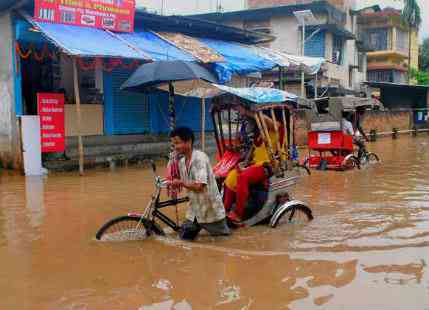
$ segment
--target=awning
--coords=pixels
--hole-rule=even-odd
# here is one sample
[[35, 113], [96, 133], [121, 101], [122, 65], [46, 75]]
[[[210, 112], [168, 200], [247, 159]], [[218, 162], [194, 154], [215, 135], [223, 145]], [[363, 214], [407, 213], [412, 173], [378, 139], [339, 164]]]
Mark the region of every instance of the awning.
[[190, 54], [203, 63], [224, 62], [225, 60], [223, 57], [197, 39], [180, 33], [175, 33], [157, 32], [156, 34], [164, 40], [170, 43], [184, 51]]
[[282, 90], [271, 88], [256, 87], [248, 88], [238, 88], [230, 87], [222, 85], [212, 84], [216, 87], [225, 92], [230, 93], [234, 95], [252, 102], [260, 104], [275, 103], [282, 103], [287, 101], [291, 101], [296, 103], [298, 100], [298, 96], [294, 94]]
[[155, 34], [151, 32], [147, 31], [138, 31], [133, 33], [116, 33], [115, 35], [142, 51], [156, 61], [174, 60], [193, 61], [198, 61], [193, 56], [164, 40]]
[[100, 29], [93, 28], [59, 24], [37, 22], [31, 19], [30, 22], [37, 27], [47, 39], [59, 48], [66, 54], [73, 56], [88, 57], [104, 57], [152, 60], [151, 56], [146, 54], [142, 51], [119, 39], [110, 33]]
[[283, 52], [272, 49], [261, 47], [255, 46], [251, 48], [253, 48], [256, 54], [268, 59], [277, 64], [278, 66], [286, 68], [290, 70], [304, 70], [308, 74], [312, 75], [317, 73], [321, 69], [322, 64], [326, 62], [325, 58], [315, 57], [300, 56], [288, 54]]
[[275, 63], [267, 59], [257, 55], [250, 47], [237, 43], [209, 39], [203, 38], [198, 39], [224, 57], [225, 62], [217, 62], [212, 65], [217, 74], [220, 82], [224, 83], [231, 80], [233, 74], [243, 75], [251, 73], [265, 71], [273, 69], [276, 65]]

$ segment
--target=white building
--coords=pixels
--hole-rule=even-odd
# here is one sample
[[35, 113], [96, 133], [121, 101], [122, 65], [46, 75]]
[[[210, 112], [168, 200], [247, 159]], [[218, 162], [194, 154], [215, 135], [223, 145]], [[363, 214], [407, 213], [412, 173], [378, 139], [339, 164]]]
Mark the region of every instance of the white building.
[[[360, 91], [362, 82], [366, 80], [366, 52], [358, 40], [357, 17], [358, 12], [354, 11], [356, 1], [352, 0], [320, 1], [272, 0], [268, 1], [258, 0], [248, 0], [249, 9], [245, 10], [221, 13], [213, 13], [193, 15], [193, 17], [217, 22], [250, 30], [265, 32], [275, 36], [275, 40], [266, 46], [292, 54], [300, 55], [302, 43], [302, 30], [293, 12], [304, 10], [311, 10], [318, 24], [306, 26], [306, 34], [305, 55], [325, 58], [327, 62], [323, 69], [323, 74], [318, 80], [318, 84], [321, 91], [328, 86], [347, 90]], [[288, 74], [289, 90], [293, 83], [299, 81], [299, 73]], [[307, 82], [314, 77], [306, 77]]]

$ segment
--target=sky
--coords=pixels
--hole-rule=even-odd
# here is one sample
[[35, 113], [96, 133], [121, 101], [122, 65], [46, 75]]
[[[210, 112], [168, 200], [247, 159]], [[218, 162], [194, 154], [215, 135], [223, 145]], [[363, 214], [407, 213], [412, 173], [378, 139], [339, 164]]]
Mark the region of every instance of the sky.
[[[216, 10], [216, 4], [219, 2], [225, 11], [238, 10], [244, 9], [247, 1], [245, 0], [137, 0], [137, 5], [146, 7], [151, 10], [155, 10], [159, 13], [161, 13], [164, 3], [164, 14], [191, 14], [208, 12], [212, 12]], [[420, 6], [422, 14], [422, 23], [420, 31], [420, 39], [429, 37], [429, 0], [417, 0]], [[401, 8], [402, 0], [356, 0], [359, 8], [371, 5], [378, 4], [382, 7], [391, 6], [398, 8]]]

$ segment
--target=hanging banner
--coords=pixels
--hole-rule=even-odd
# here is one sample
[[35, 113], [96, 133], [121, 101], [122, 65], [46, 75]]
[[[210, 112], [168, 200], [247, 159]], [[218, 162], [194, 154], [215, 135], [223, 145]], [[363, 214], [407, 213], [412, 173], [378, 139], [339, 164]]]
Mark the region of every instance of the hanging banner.
[[35, 6], [34, 17], [35, 21], [66, 24], [89, 27], [101, 28], [119, 32], [134, 32], [135, 0], [35, 0]]
[[64, 152], [65, 148], [65, 129], [64, 96], [63, 94], [47, 93], [37, 93], [38, 111], [40, 118], [42, 153]]

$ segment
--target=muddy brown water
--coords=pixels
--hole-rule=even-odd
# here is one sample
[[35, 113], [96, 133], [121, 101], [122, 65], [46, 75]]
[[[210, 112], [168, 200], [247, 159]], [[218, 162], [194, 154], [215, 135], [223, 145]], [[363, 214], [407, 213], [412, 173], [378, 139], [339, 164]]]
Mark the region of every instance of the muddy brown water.
[[302, 227], [283, 226], [273, 229], [263, 226], [239, 230], [230, 238], [217, 240], [204, 235], [195, 243], [180, 242], [174, 235], [137, 242], [103, 243], [94, 240], [94, 233], [106, 220], [133, 210], [139, 211], [151, 197], [152, 175], [148, 170], [139, 167], [90, 171], [82, 178], [74, 174], [57, 174], [42, 178], [27, 178], [7, 172], [0, 173], [0, 309], [138, 309], [142, 310], [193, 309], [429, 309], [429, 136], [423, 135], [417, 138], [403, 137], [397, 140], [383, 139], [368, 147], [380, 155], [382, 163], [359, 171], [337, 172], [314, 172], [312, 176], [303, 178], [293, 191], [294, 197], [308, 202], [314, 212], [315, 220]]

